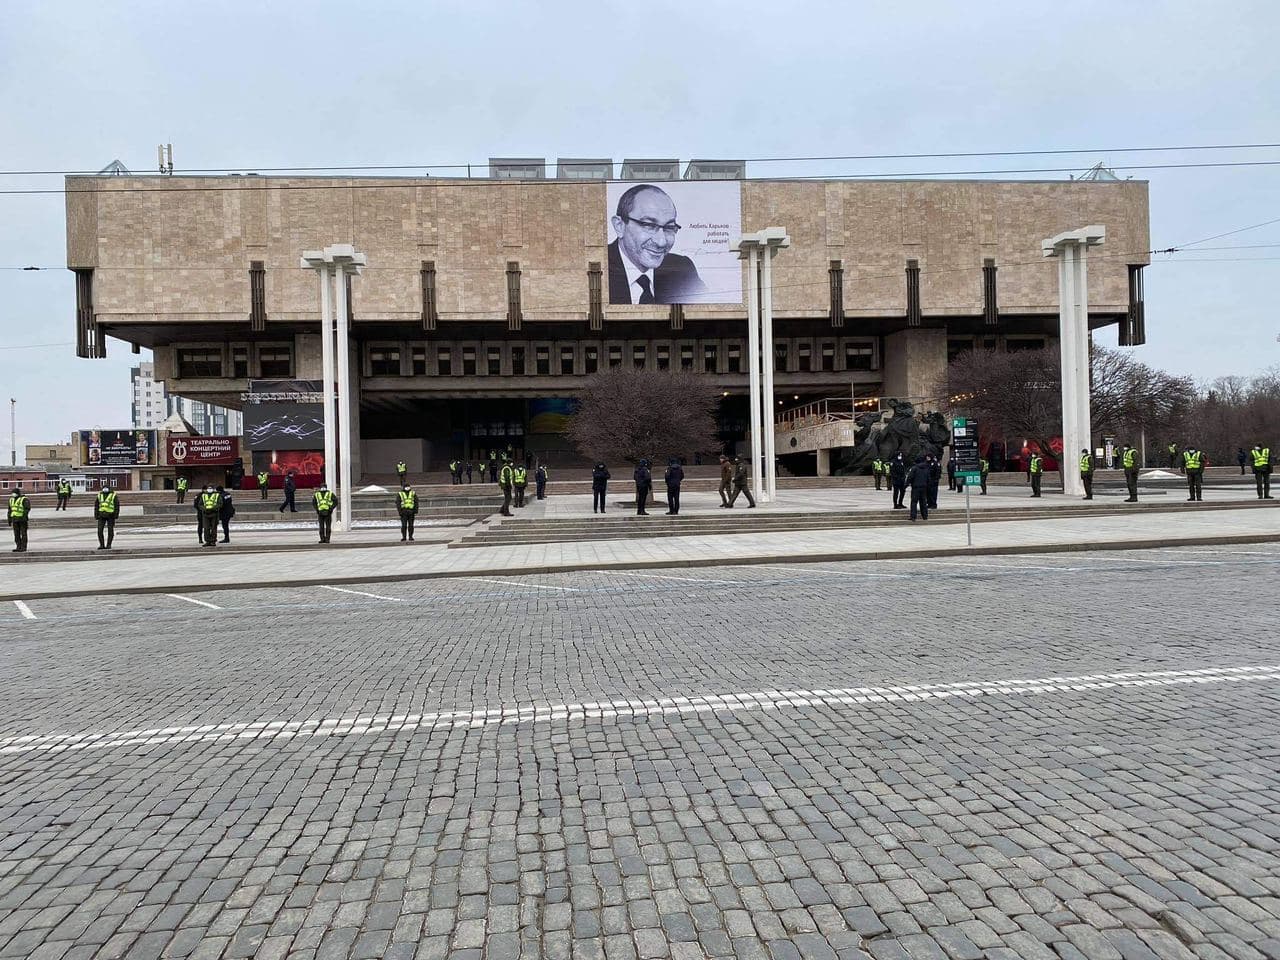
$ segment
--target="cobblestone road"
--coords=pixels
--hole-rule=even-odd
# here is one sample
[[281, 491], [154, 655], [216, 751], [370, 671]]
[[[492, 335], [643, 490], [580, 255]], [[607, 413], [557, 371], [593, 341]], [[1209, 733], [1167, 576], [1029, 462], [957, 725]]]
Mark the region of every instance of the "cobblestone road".
[[1280, 641], [1274, 615], [1280, 548], [1253, 547], [1114, 554], [654, 571], [32, 601], [0, 608], [0, 957], [631, 958], [1089, 958], [1280, 958]]

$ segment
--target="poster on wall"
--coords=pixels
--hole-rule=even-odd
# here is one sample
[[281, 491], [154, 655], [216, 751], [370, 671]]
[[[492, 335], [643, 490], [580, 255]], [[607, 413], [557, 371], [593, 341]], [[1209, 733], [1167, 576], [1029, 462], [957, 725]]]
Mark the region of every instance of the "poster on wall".
[[170, 435], [167, 439], [167, 461], [174, 466], [232, 465], [239, 455], [238, 442], [235, 437], [203, 436], [178, 436]]
[[536, 398], [529, 401], [529, 412], [530, 416], [529, 429], [530, 434], [562, 434], [567, 430], [569, 421], [575, 409], [576, 402], [568, 398]]
[[741, 185], [735, 181], [672, 181], [659, 184], [618, 182], [607, 183], [608, 263], [609, 303], [614, 305], [685, 304], [740, 304], [742, 300], [742, 265], [729, 245], [741, 234]]

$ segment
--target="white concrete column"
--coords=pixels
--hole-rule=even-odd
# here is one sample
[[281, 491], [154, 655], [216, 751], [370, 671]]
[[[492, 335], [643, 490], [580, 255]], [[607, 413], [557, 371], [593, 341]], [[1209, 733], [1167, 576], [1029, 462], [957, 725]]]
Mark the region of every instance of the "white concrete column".
[[1091, 432], [1088, 339], [1088, 306], [1086, 252], [1088, 247], [1100, 245], [1105, 240], [1105, 228], [1094, 225], [1054, 236], [1041, 242], [1044, 256], [1058, 258], [1059, 271], [1061, 386], [1063, 428], [1063, 477], [1065, 494], [1083, 496], [1083, 487], [1077, 467], [1080, 449], [1092, 449]]
[[1078, 404], [1076, 397], [1076, 385], [1073, 379], [1076, 363], [1074, 352], [1075, 339], [1071, 332], [1076, 322], [1075, 261], [1077, 253], [1075, 243], [1063, 244], [1058, 261], [1060, 312], [1059, 336], [1061, 383], [1063, 453], [1062, 473], [1065, 494], [1075, 496], [1083, 495], [1083, 488], [1077, 471], [1070, 466], [1078, 456], [1078, 446], [1070, 439], [1077, 436], [1076, 415]]
[[[1073, 351], [1077, 366], [1073, 378], [1077, 386], [1074, 421], [1078, 442], [1071, 448], [1074, 458], [1074, 462], [1078, 463], [1080, 449], [1093, 450], [1091, 422], [1091, 360], [1089, 350], [1090, 338], [1088, 312], [1087, 251], [1089, 244], [1077, 245], [1075, 265], [1077, 276], [1073, 285], [1078, 307], [1078, 321], [1073, 327]], [[1079, 483], [1078, 469], [1072, 469], [1074, 475]], [[1083, 496], [1083, 485], [1080, 484], [1079, 494]]]
[[333, 316], [331, 293], [331, 269], [325, 265], [316, 269], [320, 284], [323, 397], [324, 444], [324, 481], [330, 490], [336, 490], [336, 446], [334, 380], [335, 376]]
[[338, 529], [345, 532], [351, 529], [352, 484], [351, 473], [351, 416], [356, 415], [351, 403], [350, 352], [350, 336], [346, 287], [347, 266], [337, 262], [334, 267], [336, 324], [337, 328], [337, 347], [336, 352], [340, 417], [338, 434], [339, 490], [340, 515]]
[[751, 487], [753, 496], [758, 502], [762, 499], [761, 482], [761, 458], [763, 446], [763, 433], [766, 429], [772, 434], [772, 416], [767, 426], [762, 415], [761, 380], [761, 349], [759, 295], [758, 247], [754, 244], [748, 247], [747, 272], [748, 351], [749, 359], [749, 413], [751, 456]]
[[776, 436], [775, 425], [777, 410], [774, 386], [775, 355], [774, 348], [772, 292], [772, 263], [777, 248], [770, 243], [763, 253], [762, 302], [761, 316], [762, 328], [763, 376], [762, 395], [765, 417], [764, 450], [764, 479], [762, 502], [774, 502], [777, 496], [776, 485]]

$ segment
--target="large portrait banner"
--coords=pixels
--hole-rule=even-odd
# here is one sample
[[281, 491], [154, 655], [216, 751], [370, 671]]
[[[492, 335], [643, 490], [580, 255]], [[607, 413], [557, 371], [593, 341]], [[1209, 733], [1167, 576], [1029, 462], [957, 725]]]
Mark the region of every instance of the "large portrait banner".
[[608, 234], [608, 297], [611, 305], [690, 304], [740, 304], [742, 300], [742, 266], [730, 245], [741, 233], [741, 193], [738, 181], [665, 181], [657, 183], [608, 182], [606, 191]]

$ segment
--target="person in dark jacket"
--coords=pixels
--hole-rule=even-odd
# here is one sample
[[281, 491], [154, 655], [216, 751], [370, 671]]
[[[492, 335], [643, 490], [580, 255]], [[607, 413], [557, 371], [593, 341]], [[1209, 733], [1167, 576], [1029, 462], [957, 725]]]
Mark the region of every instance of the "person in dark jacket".
[[652, 486], [652, 479], [649, 460], [641, 459], [634, 470], [633, 477], [635, 483], [637, 503], [637, 515], [647, 515], [646, 507]]
[[672, 458], [669, 463], [664, 475], [667, 491], [667, 496], [669, 508], [667, 515], [674, 516], [679, 514], [681, 484], [684, 476], [682, 467], [678, 459]]
[[894, 509], [907, 509], [904, 502], [907, 483], [908, 468], [903, 454], [899, 452], [889, 464], [889, 469]]
[[929, 509], [937, 509], [938, 505], [937, 499], [942, 471], [941, 465], [936, 458], [930, 456], [927, 460], [929, 468], [930, 480], [928, 493]]
[[607, 485], [612, 476], [603, 462], [598, 462], [594, 467], [592, 473], [593, 513], [605, 513]]
[[223, 536], [221, 542], [225, 543], [229, 542], [229, 524], [236, 511], [231, 493], [219, 486], [217, 490], [222, 497], [222, 502], [219, 511], [219, 518]]
[[1240, 447], [1237, 452], [1236, 458], [1240, 469], [1240, 475], [1246, 475], [1246, 465], [1248, 462], [1249, 458], [1244, 449]]
[[741, 458], [734, 458], [733, 489], [728, 507], [732, 509], [740, 493], [745, 496], [748, 502], [748, 508], [755, 508], [756, 504], [750, 489], [750, 469], [746, 461]]
[[728, 457], [722, 454], [719, 458], [720, 476], [719, 492], [722, 502], [720, 507], [727, 508], [730, 504], [730, 493], [732, 488], [733, 466]]
[[958, 490], [956, 476], [957, 459], [953, 451], [947, 462], [946, 470], [948, 481], [948, 487], [949, 491], [954, 491]]
[[928, 519], [931, 491], [936, 489], [935, 469], [937, 464], [921, 456], [907, 473], [907, 483], [911, 489], [910, 520], [915, 523], [918, 509], [924, 521]]
[[284, 498], [277, 512], [284, 512], [287, 507], [292, 512], [297, 512], [295, 502], [296, 482], [294, 478], [294, 471], [289, 471], [286, 476], [283, 485]]
[[546, 486], [548, 478], [548, 472], [545, 464], [539, 463], [534, 473], [535, 485], [535, 493], [536, 499], [541, 500], [546, 498]]

